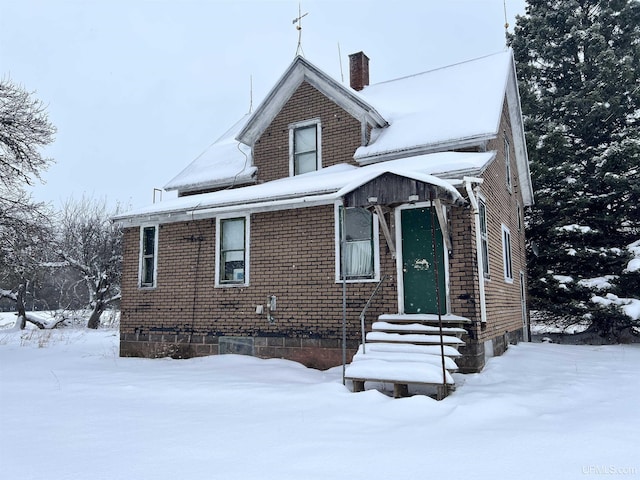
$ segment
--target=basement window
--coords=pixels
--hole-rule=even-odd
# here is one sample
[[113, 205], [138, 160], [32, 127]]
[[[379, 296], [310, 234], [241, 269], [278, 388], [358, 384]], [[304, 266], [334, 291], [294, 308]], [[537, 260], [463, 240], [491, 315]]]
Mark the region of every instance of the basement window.
[[141, 227], [140, 236], [140, 249], [139, 272], [139, 286], [142, 288], [152, 288], [156, 286], [157, 274], [158, 227], [156, 225]]
[[298, 175], [318, 170], [321, 168], [321, 126], [319, 118], [308, 121], [294, 124], [289, 126], [290, 146], [290, 176]]
[[216, 218], [216, 256], [218, 264], [216, 268], [216, 285], [221, 286], [248, 285], [248, 255], [249, 219], [247, 215], [242, 217], [228, 218]]

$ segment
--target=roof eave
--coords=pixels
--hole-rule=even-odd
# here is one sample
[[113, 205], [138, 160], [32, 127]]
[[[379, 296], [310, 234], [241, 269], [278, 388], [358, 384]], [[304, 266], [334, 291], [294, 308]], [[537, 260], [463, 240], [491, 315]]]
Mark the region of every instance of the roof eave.
[[509, 77], [506, 88], [506, 94], [512, 130], [518, 175], [518, 182], [521, 187], [521, 191], [523, 202], [525, 206], [530, 206], [534, 204], [534, 194], [529, 165], [521, 106], [520, 97], [515, 66], [515, 60], [512, 55]]
[[363, 156], [358, 156], [354, 155], [354, 159], [360, 165], [364, 166], [381, 162], [422, 155], [441, 152], [452, 151], [452, 148], [458, 149], [465, 148], [478, 147], [480, 151], [486, 151], [487, 143], [498, 136], [496, 132], [491, 132], [465, 138], [457, 139], [452, 139], [436, 143], [421, 145], [410, 148], [399, 150], [383, 152], [378, 154]]
[[195, 207], [185, 207], [131, 215], [122, 215], [113, 217], [112, 221], [121, 223], [126, 227], [134, 227], [151, 223], [172, 223], [213, 218], [219, 215], [234, 212], [253, 213], [267, 211], [275, 211], [309, 207], [332, 204], [336, 201], [338, 188], [328, 190], [307, 195], [292, 194], [275, 198], [257, 199], [250, 201], [240, 201], [208, 206], [206, 205]]
[[255, 172], [250, 173], [252, 174], [243, 175], [235, 177], [229, 177], [221, 180], [197, 183], [182, 184], [178, 185], [167, 186], [163, 187], [165, 191], [176, 191], [180, 194], [183, 193], [196, 192], [209, 189], [219, 188], [242, 185], [249, 185], [257, 183]]

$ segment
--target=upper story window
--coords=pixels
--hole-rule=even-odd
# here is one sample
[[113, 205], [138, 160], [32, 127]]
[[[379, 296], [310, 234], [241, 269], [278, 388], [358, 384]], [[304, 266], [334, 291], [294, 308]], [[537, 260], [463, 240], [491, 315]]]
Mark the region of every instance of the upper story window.
[[482, 265], [484, 277], [487, 278], [489, 277], [489, 262], [488, 239], [488, 232], [487, 213], [486, 204], [483, 199], [479, 198], [478, 203], [480, 226], [481, 249]]
[[502, 224], [503, 250], [504, 276], [506, 282], [511, 283], [513, 282], [513, 269], [512, 264], [511, 241], [511, 236], [509, 228]]
[[512, 176], [511, 172], [510, 153], [510, 143], [505, 133], [504, 138], [504, 151], [506, 182], [506, 186], [510, 193], [512, 190]]
[[294, 124], [289, 126], [290, 140], [290, 175], [293, 176], [315, 171], [321, 168], [321, 126], [319, 118], [310, 121]]
[[522, 208], [519, 202], [517, 202], [516, 213], [517, 211], [517, 224], [518, 232], [521, 232], [523, 227], [522, 216]]
[[228, 218], [216, 218], [216, 256], [218, 265], [216, 271], [216, 285], [220, 286], [229, 285], [248, 285], [248, 251], [249, 225], [248, 216]]
[[158, 235], [158, 227], [154, 225], [141, 227], [140, 240], [139, 280], [140, 288], [152, 288], [156, 286], [157, 272], [157, 257]]
[[341, 252], [343, 221], [345, 230], [344, 273], [348, 281], [358, 281], [375, 279], [379, 277], [378, 238], [378, 230], [377, 217], [364, 208], [346, 208], [342, 217], [342, 206], [336, 210], [337, 219], [336, 278], [337, 282], [342, 280], [341, 257]]

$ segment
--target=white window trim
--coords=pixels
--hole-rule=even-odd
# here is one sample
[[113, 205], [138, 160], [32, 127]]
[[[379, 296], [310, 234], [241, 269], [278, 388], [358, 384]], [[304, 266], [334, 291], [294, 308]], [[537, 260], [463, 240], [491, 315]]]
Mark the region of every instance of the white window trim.
[[511, 194], [512, 191], [512, 176], [510, 158], [510, 143], [505, 131], [504, 136], [504, 153], [506, 176], [505, 180], [507, 189]]
[[502, 237], [503, 255], [504, 277], [506, 283], [513, 283], [513, 263], [512, 259], [511, 238], [511, 234], [509, 228], [502, 224]]
[[[215, 260], [215, 288], [232, 288], [245, 287], [249, 286], [250, 262], [250, 214], [229, 214], [216, 217]], [[220, 281], [220, 261], [221, 239], [220, 235], [221, 229], [221, 220], [233, 219], [236, 218], [245, 218], [245, 261], [244, 282], [233, 283], [223, 282]]]
[[294, 157], [294, 131], [298, 128], [307, 127], [312, 125], [316, 125], [316, 142], [317, 146], [316, 155], [316, 170], [320, 170], [322, 167], [322, 157], [321, 118], [315, 118], [310, 120], [294, 123], [289, 125], [289, 176], [291, 177], [295, 176]]
[[[373, 246], [374, 276], [371, 278], [362, 278], [346, 279], [346, 283], [363, 283], [378, 282], [380, 279], [380, 252], [379, 229], [379, 220], [377, 215], [373, 213]], [[340, 212], [341, 202], [334, 203], [335, 235], [335, 283], [342, 283], [341, 272], [341, 249], [340, 226]]]
[[[158, 254], [159, 224], [144, 224], [140, 226], [139, 241], [139, 259], [138, 282], [138, 289], [153, 289], [157, 287]], [[152, 285], [146, 285], [142, 284], [143, 276], [144, 230], [151, 227], [155, 228], [153, 268], [153, 281]]]
[[[480, 244], [482, 247], [482, 240], [486, 241], [487, 250], [486, 261], [486, 272], [484, 272], [484, 265], [480, 266], [483, 270], [483, 276], [485, 281], [489, 281], [491, 276], [491, 265], [489, 251], [489, 232], [488, 215], [487, 204], [486, 200], [484, 196], [478, 193], [477, 200], [478, 198], [478, 208], [480, 211], [480, 203], [484, 208], [484, 221], [486, 230], [484, 238], [482, 230], [479, 233], [481, 240]], [[482, 224], [482, 219], [479, 218], [480, 229]], [[480, 258], [484, 260], [484, 257], [480, 251]]]

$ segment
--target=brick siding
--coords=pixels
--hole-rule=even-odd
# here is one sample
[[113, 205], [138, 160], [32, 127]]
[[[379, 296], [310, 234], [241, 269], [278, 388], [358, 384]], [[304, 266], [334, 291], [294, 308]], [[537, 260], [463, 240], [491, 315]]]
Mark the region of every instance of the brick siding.
[[[121, 355], [183, 357], [231, 352], [292, 359], [317, 368], [326, 368], [342, 363], [342, 284], [335, 281], [335, 219], [333, 204], [273, 212], [252, 213], [250, 217], [249, 286], [215, 287], [215, 219], [165, 224], [159, 226], [157, 284], [155, 288], [138, 288], [140, 229], [125, 228], [122, 286]], [[478, 284], [473, 214], [468, 207], [450, 208], [452, 250], [449, 262], [450, 312], [474, 320], [467, 349], [478, 369], [482, 367], [482, 343], [507, 338], [516, 339], [522, 327], [520, 299], [519, 272], [525, 270], [524, 233], [518, 230], [516, 202], [522, 203], [514, 164], [512, 193], [506, 189], [502, 134], [488, 145], [499, 154], [484, 174], [485, 183], [480, 187], [487, 203], [491, 278], [485, 282], [489, 320], [483, 328], [479, 326]], [[361, 124], [307, 83], [303, 83], [256, 143], [254, 153], [259, 183], [289, 176], [289, 124], [320, 117], [322, 125], [322, 163], [324, 167], [340, 163], [356, 164], [351, 157], [361, 141]], [[384, 237], [380, 232], [380, 274], [387, 277], [367, 313], [368, 325], [381, 314], [398, 312], [396, 266]], [[347, 317], [348, 361], [360, 341], [359, 313], [375, 287], [375, 282], [348, 283], [347, 292]], [[502, 222], [511, 230], [514, 282], [505, 284], [502, 271]], [[277, 308], [270, 323], [265, 312], [257, 315], [256, 306], [266, 304], [270, 295], [277, 296]], [[508, 113], [504, 110], [501, 128], [510, 136]], [[386, 215], [395, 240], [393, 212]]]
[[258, 182], [266, 182], [289, 176], [289, 126], [295, 123], [320, 118], [321, 126], [322, 149], [321, 154], [322, 166], [326, 167], [342, 163], [357, 165], [353, 158], [354, 151], [361, 145], [361, 123], [321, 93], [307, 82], [303, 82], [278, 114], [270, 125], [256, 142], [254, 149], [254, 163], [258, 170]]

